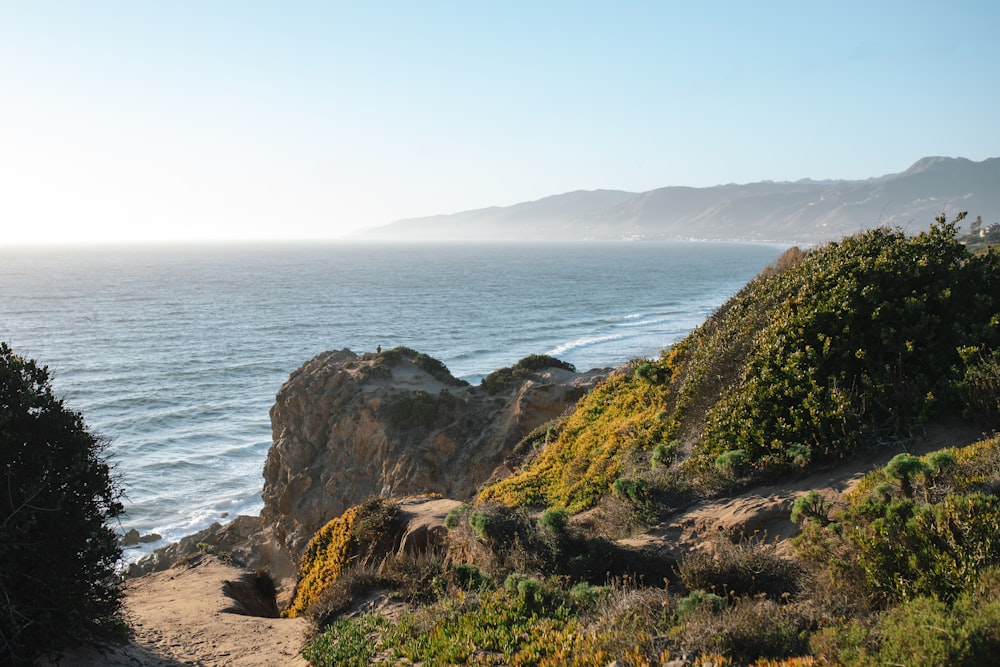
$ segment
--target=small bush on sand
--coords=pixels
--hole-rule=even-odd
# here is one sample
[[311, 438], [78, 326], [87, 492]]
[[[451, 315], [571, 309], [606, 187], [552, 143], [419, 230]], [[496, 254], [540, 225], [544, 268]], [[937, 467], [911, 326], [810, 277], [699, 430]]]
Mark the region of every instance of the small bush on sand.
[[737, 597], [763, 595], [773, 600], [779, 600], [794, 596], [799, 592], [802, 572], [800, 565], [794, 561], [778, 555], [774, 544], [766, 541], [765, 536], [755, 535], [734, 542], [723, 536], [714, 538], [712, 553], [693, 552], [683, 558], [678, 568], [681, 580], [689, 590], [702, 590], [711, 591], [719, 595]]

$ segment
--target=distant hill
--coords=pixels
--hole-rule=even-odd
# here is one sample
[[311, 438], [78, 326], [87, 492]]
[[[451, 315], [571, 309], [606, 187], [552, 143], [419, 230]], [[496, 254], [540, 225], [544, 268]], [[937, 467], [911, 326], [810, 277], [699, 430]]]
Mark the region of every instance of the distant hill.
[[640, 193], [610, 190], [576, 191], [504, 207], [493, 207], [444, 215], [407, 219], [361, 232], [361, 238], [403, 240], [639, 240], [684, 239], [811, 243], [833, 239], [878, 225], [923, 228], [942, 212], [950, 218], [960, 211], [969, 211], [969, 221], [980, 215], [984, 223], [1000, 222], [1000, 157], [977, 162], [963, 158], [925, 157], [901, 173], [858, 181], [836, 180], [731, 184], [702, 188], [671, 186]]

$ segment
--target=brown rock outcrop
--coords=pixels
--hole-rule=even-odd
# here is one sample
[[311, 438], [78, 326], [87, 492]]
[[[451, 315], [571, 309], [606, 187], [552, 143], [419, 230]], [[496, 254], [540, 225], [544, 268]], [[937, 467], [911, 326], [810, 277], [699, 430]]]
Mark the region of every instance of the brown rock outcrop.
[[578, 398], [609, 372], [606, 368], [579, 374], [559, 369], [541, 369], [510, 385], [507, 390], [494, 394], [454, 379], [438, 362], [412, 351], [359, 355], [347, 350], [322, 353], [293, 373], [277, 395], [271, 414], [273, 442], [264, 470], [263, 508], [261, 519], [283, 550], [295, 559], [318, 528], [352, 506], [373, 495], [399, 497], [433, 492], [458, 501], [472, 498], [480, 485], [501, 468], [517, 443], [532, 430], [572, 408]]

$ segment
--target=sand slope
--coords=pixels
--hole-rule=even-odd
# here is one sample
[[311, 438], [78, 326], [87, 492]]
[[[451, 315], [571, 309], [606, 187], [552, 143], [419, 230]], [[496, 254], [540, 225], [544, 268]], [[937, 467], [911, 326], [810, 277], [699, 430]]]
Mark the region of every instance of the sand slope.
[[302, 667], [308, 664], [299, 654], [310, 623], [304, 619], [276, 619], [245, 616], [221, 611], [234, 603], [221, 592], [225, 582], [237, 580], [244, 571], [203, 554], [183, 565], [132, 580], [127, 584], [126, 605], [128, 619], [134, 633], [133, 641], [127, 646], [103, 653], [91, 649], [67, 656], [57, 663], [62, 667], [175, 667], [179, 665], [220, 666]]

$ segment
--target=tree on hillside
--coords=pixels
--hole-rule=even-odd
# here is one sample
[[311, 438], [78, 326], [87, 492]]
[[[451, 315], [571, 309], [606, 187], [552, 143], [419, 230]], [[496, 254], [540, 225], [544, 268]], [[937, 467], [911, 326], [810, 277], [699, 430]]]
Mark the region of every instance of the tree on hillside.
[[123, 512], [121, 489], [104, 454], [106, 442], [88, 430], [81, 415], [68, 409], [52, 392], [47, 368], [14, 354], [8, 345], [0, 342], [0, 664], [31, 664], [38, 655], [55, 653], [75, 642], [120, 636], [125, 627], [121, 617], [121, 585], [115, 570], [122, 553], [115, 533], [108, 523]]

